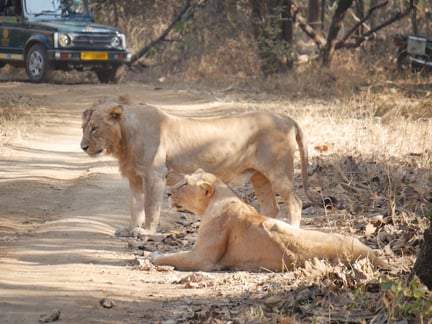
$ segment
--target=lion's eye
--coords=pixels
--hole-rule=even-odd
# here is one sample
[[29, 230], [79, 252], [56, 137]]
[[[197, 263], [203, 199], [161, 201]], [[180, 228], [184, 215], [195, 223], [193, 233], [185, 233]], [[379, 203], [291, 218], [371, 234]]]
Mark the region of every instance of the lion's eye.
[[97, 130], [98, 129], [94, 127], [91, 129], [91, 133], [94, 134], [95, 134]]

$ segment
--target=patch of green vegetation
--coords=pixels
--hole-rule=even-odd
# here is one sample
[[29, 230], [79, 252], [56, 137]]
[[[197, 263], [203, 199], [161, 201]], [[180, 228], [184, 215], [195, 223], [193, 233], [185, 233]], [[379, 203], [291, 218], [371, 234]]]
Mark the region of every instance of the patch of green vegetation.
[[392, 323], [394, 319], [413, 317], [423, 323], [432, 317], [432, 295], [426, 286], [422, 284], [418, 278], [415, 275], [409, 282], [403, 281], [386, 281], [381, 284], [381, 290], [385, 293], [383, 297], [383, 301], [387, 311], [387, 315], [388, 323]]

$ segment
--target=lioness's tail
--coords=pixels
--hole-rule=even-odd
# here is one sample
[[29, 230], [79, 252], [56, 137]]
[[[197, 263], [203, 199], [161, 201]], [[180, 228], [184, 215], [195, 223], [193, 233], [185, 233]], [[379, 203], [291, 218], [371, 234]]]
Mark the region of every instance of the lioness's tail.
[[308, 165], [308, 152], [306, 143], [304, 137], [303, 133], [299, 125], [294, 121], [296, 130], [296, 140], [300, 154], [301, 164], [301, 170], [303, 185], [305, 193], [308, 198], [313, 204], [318, 206], [325, 207], [334, 204], [334, 198], [317, 199], [311, 194], [309, 190], [308, 177], [308, 173], [307, 169]]

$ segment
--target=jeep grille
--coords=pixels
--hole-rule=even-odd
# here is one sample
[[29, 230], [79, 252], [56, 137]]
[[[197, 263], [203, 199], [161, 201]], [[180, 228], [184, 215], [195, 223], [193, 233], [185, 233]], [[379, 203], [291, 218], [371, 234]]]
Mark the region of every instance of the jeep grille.
[[101, 48], [106, 49], [111, 47], [111, 40], [113, 36], [114, 35], [99, 34], [95, 34], [91, 33], [93, 34], [73, 35], [72, 40], [72, 42], [71, 46], [74, 47], [82, 47], [86, 48], [99, 49]]

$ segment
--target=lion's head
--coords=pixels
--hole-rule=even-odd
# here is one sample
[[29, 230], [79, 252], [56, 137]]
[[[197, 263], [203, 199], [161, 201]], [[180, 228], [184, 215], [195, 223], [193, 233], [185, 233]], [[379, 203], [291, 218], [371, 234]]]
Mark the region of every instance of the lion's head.
[[179, 209], [187, 210], [197, 215], [202, 215], [206, 209], [213, 196], [215, 190], [215, 186], [221, 181], [217, 177], [202, 170], [203, 169], [199, 169], [190, 175], [186, 175], [182, 181], [180, 181], [169, 189], [169, 199], [171, 207]]
[[96, 156], [105, 151], [110, 154], [118, 148], [121, 137], [121, 131], [120, 122], [124, 108], [120, 103], [112, 102], [106, 102], [97, 104], [83, 112], [82, 119], [82, 123], [83, 135], [81, 143], [81, 148], [90, 156]]

